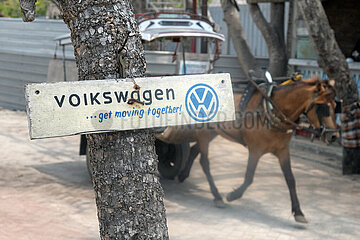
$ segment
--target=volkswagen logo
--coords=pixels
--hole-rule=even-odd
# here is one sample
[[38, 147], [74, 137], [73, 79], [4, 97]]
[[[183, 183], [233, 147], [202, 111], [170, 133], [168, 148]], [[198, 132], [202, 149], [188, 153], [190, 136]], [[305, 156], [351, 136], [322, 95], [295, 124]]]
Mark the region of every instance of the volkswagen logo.
[[205, 122], [209, 121], [214, 118], [218, 111], [219, 106], [219, 102], [218, 97], [214, 89], [208, 85], [200, 83], [202, 84], [197, 84], [191, 87], [188, 91], [186, 95], [185, 101], [186, 109], [189, 115], [195, 120], [201, 122]]

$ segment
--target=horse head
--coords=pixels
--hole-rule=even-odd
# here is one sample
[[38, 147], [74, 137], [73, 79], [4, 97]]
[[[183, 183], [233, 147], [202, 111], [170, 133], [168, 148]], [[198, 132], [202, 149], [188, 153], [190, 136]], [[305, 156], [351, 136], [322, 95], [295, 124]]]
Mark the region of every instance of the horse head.
[[30, 22], [34, 21], [35, 17], [35, 4], [37, 0], [19, 0], [20, 4], [21, 11], [23, 14], [23, 18], [22, 18], [24, 22]]
[[335, 100], [336, 92], [334, 87], [335, 81], [333, 80], [321, 80], [317, 77], [313, 77], [312, 79], [308, 80], [304, 80], [304, 82], [308, 81], [309, 83], [313, 85], [313, 97], [312, 101], [308, 105], [304, 113], [315, 128], [319, 130], [319, 134], [321, 139], [328, 143], [336, 140], [338, 135], [337, 130], [335, 111], [337, 104]]

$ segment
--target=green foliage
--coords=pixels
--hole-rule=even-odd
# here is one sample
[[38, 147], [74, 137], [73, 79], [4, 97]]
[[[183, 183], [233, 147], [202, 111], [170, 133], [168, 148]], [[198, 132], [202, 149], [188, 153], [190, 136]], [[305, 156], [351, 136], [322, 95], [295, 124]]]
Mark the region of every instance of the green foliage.
[[39, 16], [45, 16], [46, 14], [47, 9], [49, 1], [47, 0], [37, 0], [36, 5], [36, 15]]
[[6, 15], [10, 17], [21, 17], [20, 5], [18, 0], [8, 0], [4, 1], [1, 1], [0, 4], [0, 12], [1, 12]]
[[[22, 17], [22, 14], [20, 8], [19, 0], [8, 0], [2, 1], [0, 0], [0, 12], [10, 17], [18, 18]], [[37, 0], [36, 5], [36, 10], [37, 16], [45, 16], [47, 8], [48, 2], [48, 0]]]

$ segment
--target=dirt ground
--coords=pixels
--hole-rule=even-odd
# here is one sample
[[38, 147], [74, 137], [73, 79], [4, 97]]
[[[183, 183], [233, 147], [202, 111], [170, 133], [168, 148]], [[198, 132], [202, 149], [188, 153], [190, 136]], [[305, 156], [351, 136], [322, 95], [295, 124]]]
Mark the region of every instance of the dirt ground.
[[[206, 180], [197, 160], [195, 163], [190, 178], [181, 184], [176, 181], [162, 180], [165, 193], [165, 201], [170, 238], [175, 240], [192, 239], [250, 239], [356, 239], [360, 239], [360, 176], [341, 176], [341, 170], [322, 163], [334, 161], [330, 158], [306, 152], [300, 152], [295, 149], [292, 153], [292, 161], [294, 173], [297, 183], [298, 194], [303, 211], [310, 223], [303, 225], [295, 223], [290, 211], [289, 194], [277, 161], [272, 155], [266, 155], [260, 161], [253, 185], [249, 188], [242, 199], [229, 203], [226, 209], [218, 209], [214, 207]], [[77, 136], [29, 141], [26, 113], [0, 109], [0, 240], [43, 240], [61, 240], [65, 239], [90, 240], [99, 239], [95, 201], [84, 158], [78, 155], [80, 138]], [[247, 150], [239, 145], [217, 137], [211, 145], [210, 156], [211, 168], [217, 185], [223, 196], [241, 183], [246, 169]]]

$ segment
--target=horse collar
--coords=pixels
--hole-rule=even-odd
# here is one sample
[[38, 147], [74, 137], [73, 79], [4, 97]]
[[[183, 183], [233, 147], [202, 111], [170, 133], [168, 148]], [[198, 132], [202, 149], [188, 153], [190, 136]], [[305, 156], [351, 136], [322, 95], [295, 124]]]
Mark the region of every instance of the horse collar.
[[[240, 112], [244, 112], [249, 102], [253, 95], [256, 91], [256, 87], [255, 87], [249, 82], [241, 98], [239, 105], [239, 110]], [[257, 84], [259, 84], [263, 83], [263, 81], [256, 81]]]

